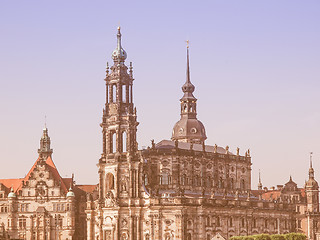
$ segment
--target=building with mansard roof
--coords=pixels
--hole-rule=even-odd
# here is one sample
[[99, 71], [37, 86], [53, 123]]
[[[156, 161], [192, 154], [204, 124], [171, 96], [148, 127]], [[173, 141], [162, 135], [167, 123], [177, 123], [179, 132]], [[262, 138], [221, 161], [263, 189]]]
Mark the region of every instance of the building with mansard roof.
[[262, 233], [275, 234], [294, 232], [303, 232], [312, 240], [319, 239], [318, 221], [319, 213], [318, 184], [314, 178], [314, 170], [310, 164], [309, 179], [302, 190], [291, 180], [279, 189], [264, 189], [259, 175], [258, 190], [251, 190], [251, 169], [252, 161], [249, 149], [242, 156], [238, 148], [234, 154], [228, 147], [209, 146], [204, 143], [207, 137], [204, 125], [197, 117], [197, 100], [194, 95], [195, 86], [191, 83], [189, 60], [189, 47], [187, 47], [187, 62], [186, 81], [182, 87], [183, 96], [180, 100], [181, 119], [174, 125], [171, 140], [163, 140], [158, 143], [152, 141], [151, 146], [139, 151], [136, 136], [138, 123], [136, 110], [133, 99], [133, 70], [131, 62], [129, 67], [124, 63], [128, 55], [121, 45], [121, 33], [118, 27], [116, 50], [112, 52], [113, 65], [106, 68], [106, 101], [102, 117], [103, 151], [98, 163], [99, 185], [97, 197], [88, 194], [87, 209], [87, 235], [89, 240], [183, 240], [210, 240], [219, 237], [227, 239], [237, 235], [249, 235]]

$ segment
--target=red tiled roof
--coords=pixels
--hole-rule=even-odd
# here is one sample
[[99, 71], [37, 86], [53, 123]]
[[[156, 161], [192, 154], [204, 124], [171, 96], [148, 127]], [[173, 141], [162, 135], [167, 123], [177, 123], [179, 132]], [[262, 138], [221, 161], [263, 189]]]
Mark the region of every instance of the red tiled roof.
[[275, 200], [279, 198], [281, 194], [281, 191], [279, 190], [275, 190], [273, 191], [269, 191], [262, 194], [262, 199], [269, 200]]
[[[37, 164], [40, 160], [40, 156], [34, 164], [28, 173], [25, 178], [15, 179], [0, 179], [0, 183], [1, 183], [10, 190], [11, 186], [13, 188], [15, 192], [21, 190], [22, 186], [22, 181], [28, 181]], [[67, 186], [72, 182], [72, 178], [65, 178], [63, 179], [60, 175], [54, 163], [53, 162], [51, 157], [49, 156], [46, 160], [46, 164], [48, 165], [49, 169], [49, 170], [52, 174], [53, 177], [56, 181], [61, 183], [61, 187], [64, 192], [67, 194], [68, 190]]]
[[25, 179], [21, 178], [23, 179], [0, 179], [0, 183], [4, 185], [8, 190], [12, 188], [13, 188], [15, 192], [16, 192], [18, 188], [22, 185], [22, 181]]
[[91, 193], [96, 189], [97, 185], [76, 185], [76, 187], [83, 191], [87, 193]]
[[[281, 191], [279, 190], [271, 190], [273, 191], [268, 191], [261, 194], [262, 195], [262, 199], [269, 200], [275, 200], [279, 198], [281, 194]], [[305, 197], [305, 189], [303, 188], [298, 189], [301, 191], [301, 196], [304, 197]]]
[[69, 191], [69, 189], [73, 184], [73, 178], [62, 178], [63, 181], [65, 185], [68, 189]]

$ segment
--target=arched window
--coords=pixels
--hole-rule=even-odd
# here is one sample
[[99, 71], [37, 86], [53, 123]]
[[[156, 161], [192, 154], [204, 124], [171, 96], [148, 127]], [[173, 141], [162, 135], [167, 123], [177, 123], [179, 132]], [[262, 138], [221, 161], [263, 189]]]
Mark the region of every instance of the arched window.
[[168, 185], [169, 183], [169, 176], [168, 172], [164, 171], [166, 172], [162, 172], [161, 179], [161, 184], [164, 185]]
[[114, 133], [116, 132], [112, 133], [112, 142], [111, 146], [112, 146], [111, 152], [114, 153], [116, 152], [116, 133]]
[[223, 180], [221, 176], [219, 179], [219, 188], [223, 188], [224, 187], [223, 184]]
[[287, 227], [288, 223], [287, 225], [287, 220], [285, 220], [285, 229], [287, 229], [288, 225]]
[[122, 85], [122, 102], [125, 103], [126, 101], [126, 85]]
[[234, 218], [230, 217], [229, 222], [229, 226], [232, 227], [233, 227], [233, 219]]
[[268, 226], [268, 221], [269, 220], [265, 219], [265, 228], [269, 227]]
[[183, 111], [186, 112], [187, 112], [187, 104], [185, 104], [183, 108]]
[[191, 240], [192, 239], [191, 236], [192, 238], [191, 233], [187, 233], [187, 240]]
[[245, 219], [243, 217], [241, 220], [241, 226], [244, 227], [245, 227]]
[[240, 185], [240, 189], [245, 190], [245, 180], [243, 179], [241, 179]]
[[112, 173], [107, 173], [106, 178], [106, 190], [108, 191], [114, 189], [114, 177]]
[[127, 152], [127, 135], [125, 130], [122, 134], [122, 152]]
[[257, 219], [253, 218], [253, 228], [256, 228], [256, 220]]
[[209, 234], [208, 233], [206, 239], [209, 240], [211, 240], [211, 235]]
[[234, 179], [232, 177], [230, 180], [230, 188], [233, 189], [234, 187]]
[[186, 175], [184, 174], [181, 179], [181, 185], [186, 185]]
[[220, 221], [220, 217], [216, 217], [216, 226], [219, 227], [220, 227], [221, 223]]
[[196, 186], [200, 186], [200, 181], [199, 176], [195, 176], [194, 179], [194, 185]]
[[112, 86], [112, 102], [116, 102], [116, 97], [117, 95], [116, 90], [116, 86], [114, 83]]
[[209, 175], [207, 178], [206, 187], [209, 187], [210, 189], [211, 185], [211, 178]]
[[208, 215], [206, 218], [206, 226], [210, 226], [211, 224], [210, 217]]
[[150, 235], [148, 234], [145, 235], [145, 240], [150, 240]]

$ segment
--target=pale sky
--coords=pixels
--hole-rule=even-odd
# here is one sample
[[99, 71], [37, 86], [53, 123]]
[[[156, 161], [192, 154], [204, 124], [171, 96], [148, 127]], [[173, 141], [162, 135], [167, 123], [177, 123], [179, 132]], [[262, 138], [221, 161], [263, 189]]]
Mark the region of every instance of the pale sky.
[[182, 96], [181, 87], [185, 80], [186, 55], [185, 40], [190, 39], [191, 80], [196, 87], [194, 95], [198, 98], [198, 118], [204, 123], [208, 138], [206, 143], [210, 145], [229, 146], [234, 153], [239, 146], [241, 155], [250, 147], [252, 158], [252, 187], [256, 190], [259, 168], [261, 172], [263, 184], [268, 187], [287, 182], [291, 173], [294, 181], [301, 187], [307, 177], [309, 152], [313, 151], [316, 178], [320, 180], [320, 28], [320, 0], [282, 0], [176, 1], [88, 1], [76, 0], [30, 1], [0, 1], [0, 115], [0, 178], [17, 178], [25, 176], [37, 158], [37, 152], [46, 114], [53, 150], [53, 159], [63, 177], [70, 176], [74, 172], [77, 183], [98, 183], [97, 163], [101, 153], [102, 138], [100, 125], [105, 96], [104, 78], [106, 61], [112, 62], [111, 53], [116, 45], [116, 29], [119, 23], [122, 28], [123, 46], [128, 55], [127, 63], [133, 62], [135, 79], [134, 86], [134, 99], [138, 114], [138, 136], [139, 148], [150, 145], [150, 140], [170, 139], [173, 126], [180, 116], [179, 100]]

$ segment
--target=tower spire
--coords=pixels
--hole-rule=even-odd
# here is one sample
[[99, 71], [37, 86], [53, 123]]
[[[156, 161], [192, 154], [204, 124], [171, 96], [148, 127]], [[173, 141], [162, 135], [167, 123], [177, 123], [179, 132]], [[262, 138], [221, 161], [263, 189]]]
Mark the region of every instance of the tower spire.
[[206, 138], [205, 129], [202, 123], [196, 118], [197, 114], [196, 105], [197, 99], [193, 95], [194, 89], [195, 91], [195, 86], [191, 83], [190, 76], [189, 50], [189, 41], [185, 41], [187, 42], [186, 52], [187, 54], [186, 81], [182, 87], [182, 90], [184, 94], [180, 100], [181, 110], [181, 119], [175, 124], [171, 140], [175, 141], [176, 140], [184, 142], [203, 144]]
[[38, 149], [39, 157], [41, 157], [45, 160], [50, 156], [52, 155], [53, 150], [50, 148], [51, 142], [50, 138], [48, 134], [48, 129], [45, 122], [45, 128], [43, 129], [43, 133], [41, 138], [40, 141], [40, 148]]
[[186, 83], [191, 83], [190, 80], [190, 76], [189, 61], [189, 40], [185, 41], [187, 42], [187, 62], [186, 77]]
[[260, 168], [259, 170], [259, 177], [258, 190], [262, 190], [263, 184], [262, 186], [261, 177]]
[[310, 160], [309, 175], [309, 179], [314, 179], [314, 170], [312, 164], [312, 158], [313, 152], [310, 152]]
[[106, 102], [103, 114], [103, 120], [101, 126], [103, 129], [103, 157], [111, 153], [112, 157], [115, 153], [120, 153], [125, 155], [126, 152], [134, 152], [136, 149], [136, 130], [138, 123], [134, 113], [133, 94], [133, 74], [132, 65], [131, 62], [128, 68], [124, 62], [127, 56], [127, 55], [121, 44], [121, 35], [120, 27], [117, 28], [117, 44], [115, 49], [112, 54], [112, 57], [114, 61], [114, 65], [110, 67], [110, 73], [109, 68], [107, 64], [107, 72], [105, 80], [106, 82]]
[[118, 64], [124, 63], [127, 57], [127, 55], [126, 51], [122, 48], [121, 41], [121, 36], [120, 26], [118, 27], [117, 38], [117, 46], [115, 50], [113, 51], [112, 56], [113, 59], [115, 63], [120, 63]]

